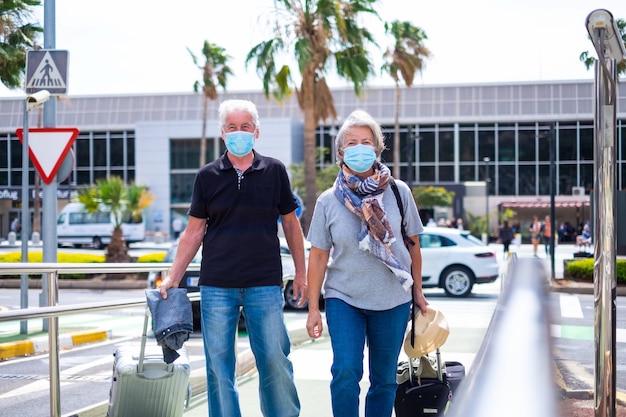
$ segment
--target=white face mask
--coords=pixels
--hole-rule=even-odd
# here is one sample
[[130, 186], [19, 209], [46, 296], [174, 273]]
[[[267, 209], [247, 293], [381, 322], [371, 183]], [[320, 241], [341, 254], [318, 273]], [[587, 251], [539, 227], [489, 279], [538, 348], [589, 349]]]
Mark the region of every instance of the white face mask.
[[254, 133], [250, 132], [240, 131], [234, 131], [236, 132], [225, 133], [225, 145], [228, 151], [234, 155], [238, 157], [242, 157], [248, 154], [252, 151], [254, 143]]
[[359, 144], [357, 145], [351, 146], [344, 149], [344, 155], [343, 162], [352, 170], [358, 173], [362, 173], [368, 171], [372, 166], [376, 160], [376, 155], [374, 147], [370, 145]]

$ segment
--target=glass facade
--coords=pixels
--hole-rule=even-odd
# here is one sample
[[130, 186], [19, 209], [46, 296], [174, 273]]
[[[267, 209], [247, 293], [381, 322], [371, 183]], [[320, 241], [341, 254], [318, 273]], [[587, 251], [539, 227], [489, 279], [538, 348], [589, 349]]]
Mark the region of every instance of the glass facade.
[[[74, 168], [67, 179], [59, 184], [69, 186], [81, 186], [95, 183], [99, 179], [104, 179], [111, 176], [120, 176], [127, 184], [135, 180], [135, 140], [134, 131], [129, 131], [99, 131], [80, 133], [76, 139], [71, 149], [74, 159]], [[22, 185], [22, 155], [23, 147], [16, 134], [8, 134], [0, 138], [0, 187], [14, 187]], [[34, 184], [35, 169], [31, 163], [29, 169], [29, 183]]]
[[[318, 129], [319, 165], [335, 164], [334, 139], [341, 122], [355, 109], [367, 110], [383, 127], [388, 146], [381, 156], [385, 163], [392, 166], [394, 125], [399, 120], [400, 177], [409, 183], [463, 187], [463, 183], [490, 180], [488, 188], [495, 204], [512, 200], [517, 196], [528, 203], [549, 195], [550, 159], [550, 128], [554, 125], [554, 172], [556, 176], [556, 197], [578, 196], [583, 188], [587, 200], [594, 182], [593, 80], [573, 80], [467, 85], [418, 85], [402, 89], [397, 109], [395, 88], [391, 87], [367, 87], [359, 97], [351, 87], [332, 90], [338, 120], [320, 122]], [[162, 187], [153, 209], [160, 215], [173, 211], [184, 213], [190, 199], [193, 180], [199, 164], [199, 134], [204, 110], [202, 94], [186, 93], [72, 97], [57, 103], [56, 122], [58, 126], [76, 126], [81, 132], [73, 148], [76, 166], [69, 178], [60, 184], [67, 190], [112, 175], [118, 175], [128, 182], [139, 178], [151, 187]], [[21, 145], [14, 132], [23, 122], [23, 100], [0, 98], [0, 186], [8, 188], [0, 197], [0, 205], [16, 207], [19, 203], [13, 197], [21, 185]], [[286, 151], [282, 158], [288, 164], [301, 162], [302, 111], [295, 95], [280, 104], [266, 98], [262, 91], [224, 92], [219, 100], [243, 98], [256, 102], [262, 126], [289, 125], [290, 136], [286, 135], [277, 149], [298, 149], [292, 153]], [[620, 190], [626, 186], [626, 150], [622, 144], [622, 138], [626, 132], [626, 90], [617, 90], [617, 185]], [[223, 152], [222, 140], [207, 138], [206, 162], [213, 160]], [[218, 102], [210, 102], [209, 114], [215, 115]], [[37, 125], [36, 115], [31, 115], [31, 126]], [[6, 222], [0, 216], [0, 235]], [[34, 182], [34, 170], [30, 168], [30, 183]], [[158, 171], [152, 164], [156, 158], [159, 162]]]
[[[194, 179], [200, 165], [199, 154], [200, 156], [201, 143], [200, 139], [170, 139], [170, 201], [173, 207], [184, 208], [179, 206], [188, 207], [191, 197], [193, 189]], [[225, 149], [221, 138], [207, 138], [206, 147], [205, 160], [207, 163], [216, 159], [223, 153]]]
[[[556, 185], [555, 195], [572, 195], [573, 187], [583, 187], [588, 196], [593, 186], [593, 161], [594, 155], [593, 120], [575, 122], [535, 123], [498, 123], [405, 125], [400, 127], [401, 180], [420, 185], [455, 183], [470, 181], [484, 181], [489, 171], [489, 195], [504, 195], [537, 196], [549, 194], [550, 148], [551, 126], [554, 126], [554, 154]], [[623, 167], [626, 153], [621, 145], [621, 138], [626, 129], [624, 121], [618, 121], [619, 165], [618, 190], [626, 186]], [[334, 144], [327, 129], [318, 130], [320, 147], [332, 146], [320, 165], [334, 164]], [[382, 125], [386, 141], [386, 149], [382, 155], [383, 162], [392, 166], [394, 126]], [[409, 136], [410, 131], [417, 133]]]

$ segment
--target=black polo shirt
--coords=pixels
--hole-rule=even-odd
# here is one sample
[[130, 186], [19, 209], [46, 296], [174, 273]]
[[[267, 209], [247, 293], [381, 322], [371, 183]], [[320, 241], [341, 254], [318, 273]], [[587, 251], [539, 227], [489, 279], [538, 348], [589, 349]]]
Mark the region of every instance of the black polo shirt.
[[196, 175], [189, 215], [208, 220], [203, 243], [203, 253], [199, 284], [225, 288], [244, 288], [256, 286], [282, 285], [282, 266], [279, 246], [277, 221], [280, 214], [287, 214], [296, 209], [298, 205], [292, 192], [288, 176], [284, 164], [274, 158], [266, 157], [254, 152], [254, 159], [251, 167], [246, 170], [240, 180], [235, 169], [225, 154], [219, 159], [208, 164], [200, 169]]

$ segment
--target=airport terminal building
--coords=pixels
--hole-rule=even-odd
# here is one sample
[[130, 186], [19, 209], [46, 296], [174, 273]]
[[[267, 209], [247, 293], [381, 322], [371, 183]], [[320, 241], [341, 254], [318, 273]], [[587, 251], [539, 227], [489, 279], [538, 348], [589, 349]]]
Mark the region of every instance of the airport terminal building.
[[[497, 225], [497, 213], [507, 207], [517, 211], [519, 220], [528, 221], [535, 215], [544, 216], [550, 212], [550, 141], [554, 140], [554, 169], [557, 222], [567, 221], [576, 226], [590, 219], [589, 202], [594, 180], [594, 83], [592, 79], [579, 81], [546, 81], [538, 82], [417, 86], [402, 89], [398, 117], [400, 130], [401, 179], [416, 185], [439, 185], [457, 193], [450, 216], [483, 215], [489, 211], [492, 231]], [[148, 186], [157, 198], [145, 214], [147, 230], [170, 234], [173, 216], [185, 216], [199, 162], [203, 106], [202, 94], [188, 93], [70, 96], [57, 100], [56, 127], [78, 127], [80, 133], [73, 146], [74, 168], [66, 178], [58, 178], [58, 208], [67, 204], [76, 188], [113, 175]], [[222, 99], [243, 98], [256, 102], [260, 114], [261, 136], [254, 148], [261, 153], [278, 158], [288, 167], [303, 160], [303, 118], [295, 97], [281, 104], [267, 99], [260, 90], [222, 93], [218, 102], [209, 102], [206, 161], [210, 161], [220, 156], [224, 149], [218, 129], [217, 108]], [[6, 238], [11, 220], [21, 214], [22, 147], [15, 131], [23, 126], [24, 108], [22, 99], [0, 97], [0, 237]], [[388, 148], [382, 156], [385, 163], [392, 165], [396, 91], [394, 87], [370, 87], [358, 98], [351, 88], [333, 90], [339, 120], [320, 124], [317, 131], [319, 146], [333, 149], [327, 153], [320, 152], [320, 165], [334, 164], [333, 136], [346, 116], [356, 108], [366, 110], [383, 126]], [[622, 145], [626, 122], [626, 92], [619, 91], [617, 126], [617, 186], [620, 191], [626, 184], [626, 150]], [[39, 111], [31, 111], [29, 121], [30, 128], [41, 126]], [[30, 165], [31, 198], [35, 193], [35, 169]]]

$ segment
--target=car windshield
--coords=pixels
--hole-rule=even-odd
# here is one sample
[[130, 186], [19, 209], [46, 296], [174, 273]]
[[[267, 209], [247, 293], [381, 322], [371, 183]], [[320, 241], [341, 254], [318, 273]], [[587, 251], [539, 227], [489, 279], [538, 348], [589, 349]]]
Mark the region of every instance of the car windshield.
[[467, 233], [462, 233], [461, 236], [465, 238], [469, 241], [476, 245], [481, 246], [486, 246], [482, 241], [473, 235], [472, 236], [469, 232]]

